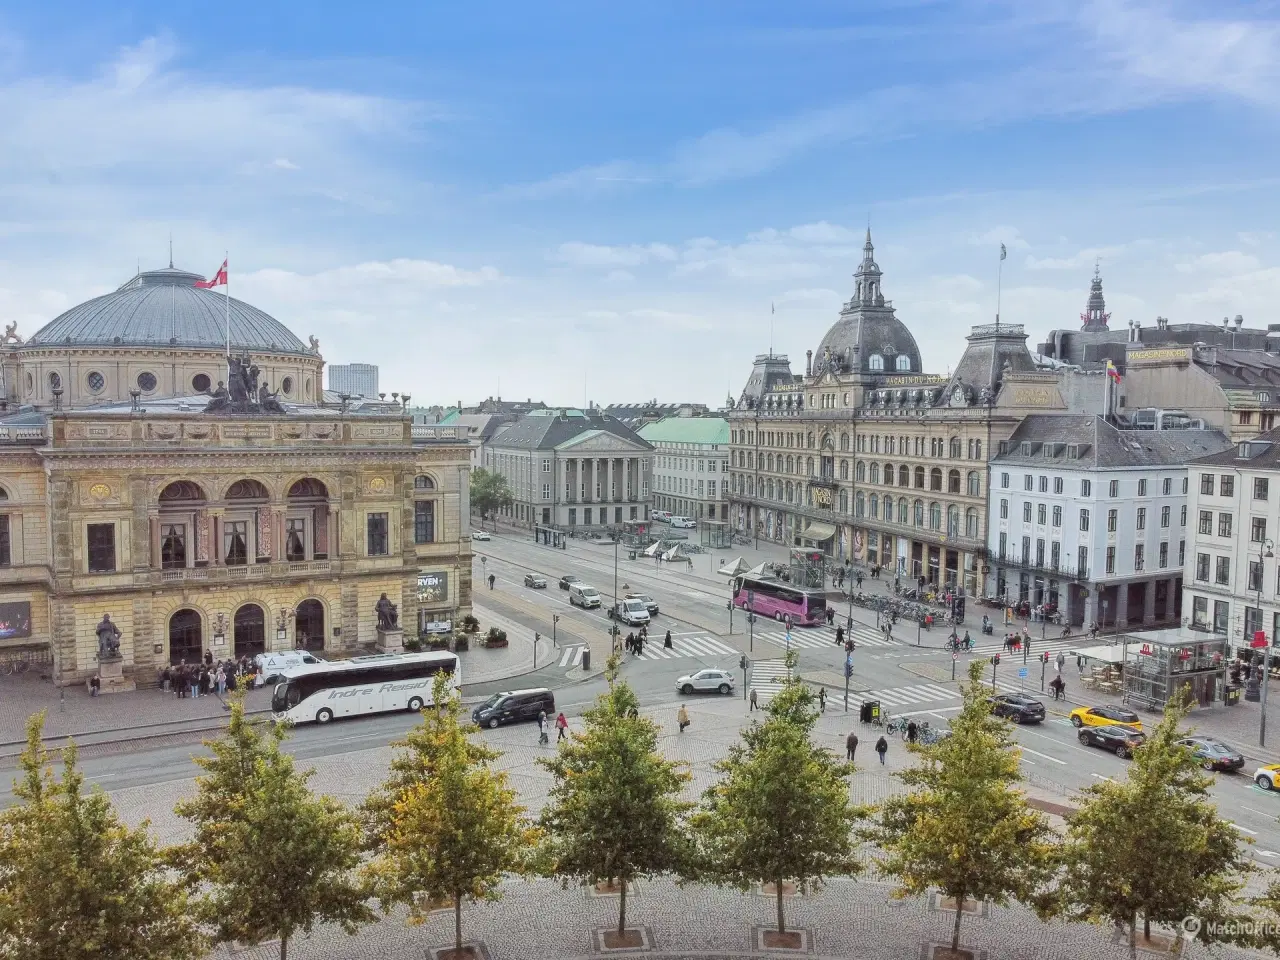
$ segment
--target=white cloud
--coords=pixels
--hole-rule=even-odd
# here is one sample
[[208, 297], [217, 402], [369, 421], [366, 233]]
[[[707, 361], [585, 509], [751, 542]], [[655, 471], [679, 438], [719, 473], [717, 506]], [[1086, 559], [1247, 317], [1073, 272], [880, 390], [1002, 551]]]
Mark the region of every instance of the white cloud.
[[1257, 270], [1260, 264], [1255, 256], [1238, 251], [1227, 251], [1203, 254], [1191, 260], [1176, 264], [1176, 269], [1182, 273], [1195, 273], [1218, 276], [1243, 274]]
[[994, 227], [980, 233], [972, 233], [967, 236], [966, 241], [971, 246], [988, 248], [996, 251], [1002, 243], [1009, 250], [1017, 250], [1028, 249], [1030, 245], [1021, 234], [1017, 228], [1003, 225]]
[[676, 251], [668, 245], [658, 243], [609, 246], [572, 241], [561, 244], [557, 249], [553, 259], [573, 266], [594, 267], [635, 266], [656, 262], [672, 262], [678, 258]]
[[1053, 257], [1037, 258], [1028, 254], [1025, 260], [1025, 265], [1028, 269], [1041, 270], [1078, 269], [1091, 266], [1098, 260], [1105, 260], [1119, 255], [1125, 248], [1120, 246], [1086, 248], [1066, 257]]

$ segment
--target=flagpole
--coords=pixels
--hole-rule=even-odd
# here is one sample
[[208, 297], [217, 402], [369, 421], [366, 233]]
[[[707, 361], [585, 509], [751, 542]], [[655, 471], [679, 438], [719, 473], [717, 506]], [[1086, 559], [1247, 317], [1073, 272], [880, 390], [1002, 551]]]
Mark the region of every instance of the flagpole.
[[226, 269], [225, 296], [225, 319], [226, 341], [226, 353], [229, 370], [230, 352], [230, 324], [229, 301], [229, 252], [224, 251], [224, 265]]
[[1006, 249], [1004, 244], [1001, 244], [1000, 255], [998, 263], [997, 303], [996, 322], [997, 329], [1000, 323], [1001, 304], [1002, 288], [1002, 273], [1003, 263], [1006, 257]]

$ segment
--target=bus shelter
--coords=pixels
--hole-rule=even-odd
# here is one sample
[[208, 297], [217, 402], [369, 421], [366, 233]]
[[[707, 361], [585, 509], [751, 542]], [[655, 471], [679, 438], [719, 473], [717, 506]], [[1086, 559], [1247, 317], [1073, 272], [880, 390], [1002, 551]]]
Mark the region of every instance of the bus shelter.
[[1226, 635], [1176, 628], [1121, 636], [1121, 643], [1125, 653], [1123, 684], [1125, 702], [1160, 712], [1179, 690], [1188, 690], [1193, 705], [1203, 708], [1225, 699], [1227, 684]]
[[711, 549], [726, 549], [732, 546], [732, 538], [733, 532], [729, 523], [720, 521], [702, 520], [698, 522], [702, 546]]
[[821, 551], [810, 548], [793, 548], [790, 552], [790, 569], [789, 581], [796, 586], [815, 589], [825, 589], [825, 556]]
[[555, 548], [566, 549], [566, 532], [553, 527], [537, 525], [534, 530], [534, 536], [535, 542]]

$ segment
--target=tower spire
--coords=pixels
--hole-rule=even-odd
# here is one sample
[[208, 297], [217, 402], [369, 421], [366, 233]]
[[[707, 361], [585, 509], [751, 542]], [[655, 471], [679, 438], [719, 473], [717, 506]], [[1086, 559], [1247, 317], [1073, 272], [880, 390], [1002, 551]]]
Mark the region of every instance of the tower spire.
[[169, 238], [169, 268], [172, 269], [174, 268], [173, 256], [173, 245], [172, 234], [170, 231]]
[[1091, 286], [1085, 312], [1080, 315], [1083, 331], [1100, 332], [1109, 330], [1108, 323], [1110, 315], [1107, 311], [1102, 286], [1102, 279], [1100, 273], [1100, 260], [1095, 260], [1095, 272], [1091, 282]]

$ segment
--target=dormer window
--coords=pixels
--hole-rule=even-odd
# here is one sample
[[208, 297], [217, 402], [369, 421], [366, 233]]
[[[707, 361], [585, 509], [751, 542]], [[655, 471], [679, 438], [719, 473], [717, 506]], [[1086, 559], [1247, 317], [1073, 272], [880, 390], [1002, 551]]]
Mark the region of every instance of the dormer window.
[[884, 359], [882, 355], [878, 354], [872, 354], [868, 359], [868, 369], [874, 371], [880, 371], [884, 370]]
[[899, 354], [896, 359], [896, 369], [899, 371], [910, 371], [911, 366], [910, 356]]

